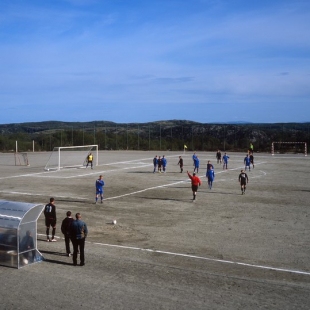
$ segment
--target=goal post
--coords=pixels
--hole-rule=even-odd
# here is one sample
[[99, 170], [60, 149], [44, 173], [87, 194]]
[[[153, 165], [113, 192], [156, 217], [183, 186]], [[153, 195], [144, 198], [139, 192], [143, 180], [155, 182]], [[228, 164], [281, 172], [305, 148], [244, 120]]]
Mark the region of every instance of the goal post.
[[[272, 142], [271, 149], [271, 155], [274, 155], [275, 153], [275, 145], [280, 145], [280, 147], [284, 146], [286, 149], [287, 150], [292, 152], [292, 151], [296, 152], [297, 146], [296, 148], [297, 144], [299, 148], [304, 154], [304, 156], [307, 156], [307, 143], [305, 142]], [[299, 147], [300, 145], [304, 145], [304, 148], [303, 146]]]
[[29, 154], [25, 153], [15, 152], [14, 154], [15, 162], [15, 166], [29, 166], [28, 155]]
[[48, 171], [51, 170], [58, 170], [66, 168], [80, 168], [85, 167], [87, 162], [86, 159], [89, 153], [93, 153], [94, 157], [94, 165], [97, 166], [98, 164], [98, 145], [86, 145], [84, 146], [80, 146], [58, 147], [54, 147], [52, 152], [44, 169]]

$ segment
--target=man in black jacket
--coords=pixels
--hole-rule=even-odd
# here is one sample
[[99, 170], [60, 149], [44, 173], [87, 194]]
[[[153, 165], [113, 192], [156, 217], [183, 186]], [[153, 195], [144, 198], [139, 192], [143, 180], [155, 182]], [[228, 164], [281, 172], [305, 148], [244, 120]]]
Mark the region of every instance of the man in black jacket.
[[68, 216], [62, 221], [61, 230], [61, 232], [64, 234], [66, 250], [67, 256], [71, 256], [70, 246], [71, 232], [70, 234], [71, 226], [71, 225], [74, 220], [71, 215], [71, 211], [67, 211], [66, 215]]

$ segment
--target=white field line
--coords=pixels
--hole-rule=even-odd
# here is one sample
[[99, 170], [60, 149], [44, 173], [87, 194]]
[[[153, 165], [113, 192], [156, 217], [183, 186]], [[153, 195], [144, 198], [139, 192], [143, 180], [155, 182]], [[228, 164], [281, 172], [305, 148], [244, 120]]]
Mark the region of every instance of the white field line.
[[[151, 190], [160, 188], [167, 187], [182, 183], [190, 183], [190, 180], [188, 179], [184, 180], [181, 180], [176, 182], [165, 184], [160, 185], [152, 187], [129, 193], [117, 196], [105, 198], [104, 200], [109, 200], [116, 199], [120, 198], [137, 194]], [[224, 170], [219, 172], [216, 174], [228, 172], [227, 171], [227, 170]], [[230, 170], [234, 170], [239, 169], [241, 168], [237, 168], [233, 169], [227, 169]], [[222, 179], [223, 181], [227, 181], [227, 179]], [[263, 174], [267, 175], [266, 174], [263, 170]], [[200, 176], [201, 178], [206, 176]], [[232, 180], [234, 180], [233, 178]]]
[[25, 177], [29, 177], [42, 176], [44, 174], [56, 173], [58, 171], [48, 171], [50, 172], [45, 171], [44, 172], [34, 173], [28, 174], [16, 175], [12, 176], [0, 177], [0, 180], [7, 179], [16, 178]]
[[[190, 181], [189, 179], [185, 179], [176, 182], [164, 184], [147, 188], [136, 191], [121, 195], [112, 197], [105, 198], [104, 200], [112, 200], [120, 198], [137, 194], [151, 190], [171, 186], [182, 183], [189, 183]], [[12, 191], [0, 191], [0, 193], [8, 194], [36, 196], [45, 196], [47, 195], [28, 193], [24, 193]], [[127, 168], [115, 169], [104, 171], [104, 173], [117, 171], [138, 168], [136, 167], [125, 167]], [[235, 168], [232, 169], [222, 170], [216, 173], [216, 175], [230, 171], [237, 170], [244, 168], [243, 166]], [[83, 200], [88, 200], [87, 198], [83, 197], [79, 197], [75, 196], [74, 198], [76, 199]], [[76, 174], [75, 176], [65, 177], [64, 178], [64, 179], [71, 178], [75, 177], [74, 178], [78, 177]], [[71, 197], [63, 196], [57, 196], [60, 198], [69, 198]], [[226, 181], [229, 179], [220, 179], [216, 181]], [[266, 162], [260, 162], [262, 163], [257, 163], [256, 165], [264, 164]], [[265, 176], [266, 174], [265, 172], [260, 170]], [[205, 175], [201, 175], [200, 178], [205, 177]], [[96, 174], [100, 173], [97, 170]], [[262, 176], [258, 176], [256, 177], [260, 177]], [[233, 180], [235, 179], [231, 179], [229, 180]]]
[[[67, 179], [79, 177], [83, 177], [92, 175], [105, 174], [113, 172], [117, 172], [123, 170], [127, 170], [146, 167], [151, 166], [153, 167], [153, 164], [140, 164], [142, 165], [131, 167], [133, 166], [123, 168], [119, 168], [107, 170], [98, 171], [89, 173], [90, 174], [76, 175], [72, 176], [62, 177], [63, 179]], [[230, 169], [230, 168], [226, 170], [222, 170], [218, 172], [215, 173], [217, 174], [221, 173], [231, 170], [229, 171], [238, 170], [244, 168], [244, 166], [241, 166], [236, 168]], [[255, 165], [265, 164], [267, 162], [261, 162], [259, 163], [255, 163]], [[116, 165], [114, 164], [106, 164], [107, 166], [112, 165]], [[201, 176], [199, 177], [205, 177], [205, 175]], [[202, 168], [200, 169], [204, 169], [206, 168]]]
[[[117, 245], [85, 241], [90, 244], [102, 246], [107, 247], [121, 248], [123, 249], [143, 251], [147, 252], [156, 253], [167, 255], [177, 256], [182, 257], [196, 259], [200, 260], [211, 261], [220, 263], [237, 265], [242, 266], [261, 269], [265, 269], [269, 270], [289, 273], [305, 275], [310, 276], [310, 272], [303, 271], [290, 269], [280, 268], [268, 266], [252, 264], [228, 260], [217, 259], [205, 257], [193, 255], [178, 253], [166, 251], [157, 250], [141, 248], [137, 247], [125, 246]], [[39, 234], [37, 235], [46, 236], [43, 234]], [[63, 238], [62, 238], [56, 237], [60, 239], [65, 239]]]
[[[0, 193], [7, 194], [21, 195], [30, 196], [38, 196], [49, 197], [49, 194], [42, 194], [25, 192], [9, 191], [5, 191], [1, 190]], [[78, 197], [74, 196], [74, 199], [85, 200], [89, 200], [88, 198], [82, 197]], [[57, 198], [61, 198], [72, 199], [72, 197], [57, 195]]]

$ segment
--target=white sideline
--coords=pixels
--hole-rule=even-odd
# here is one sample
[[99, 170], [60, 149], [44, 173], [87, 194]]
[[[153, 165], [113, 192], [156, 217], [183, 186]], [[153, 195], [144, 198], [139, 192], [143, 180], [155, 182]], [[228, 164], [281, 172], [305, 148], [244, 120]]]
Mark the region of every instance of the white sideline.
[[[199, 256], [179, 253], [157, 250], [141, 248], [137, 247], [125, 246], [117, 245], [86, 241], [87, 243], [102, 246], [108, 247], [121, 248], [130, 250], [134, 250], [143, 251], [162, 254], [176, 256], [196, 259], [221, 263], [228, 264], [232, 264], [236, 265], [249, 267], [262, 269], [266, 269], [274, 271], [284, 272], [296, 274], [300, 274], [310, 276], [310, 272], [296, 270], [266, 266], [239, 262], [227, 260], [210, 258], [206, 257]], [[39, 234], [37, 235], [45, 236], [45, 234]], [[55, 237], [60, 239], [64, 239], [65, 238], [56, 237], [55, 235]]]

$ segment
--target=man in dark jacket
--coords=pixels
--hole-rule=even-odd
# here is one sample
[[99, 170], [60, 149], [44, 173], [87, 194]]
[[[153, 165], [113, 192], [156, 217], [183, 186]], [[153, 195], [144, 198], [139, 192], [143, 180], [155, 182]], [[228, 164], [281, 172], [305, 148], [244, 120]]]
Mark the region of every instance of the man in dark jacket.
[[32, 238], [31, 232], [29, 229], [27, 232], [26, 230], [26, 234], [23, 238], [20, 245], [20, 251], [23, 252], [23, 264], [28, 264], [28, 261], [30, 256], [30, 252], [32, 253], [31, 257], [32, 263], [35, 259], [36, 252], [35, 250], [33, 236]]
[[73, 265], [76, 266], [77, 264], [77, 255], [79, 250], [80, 252], [80, 266], [84, 266], [85, 264], [84, 250], [85, 246], [85, 240], [87, 236], [88, 232], [88, 230], [87, 226], [85, 222], [81, 220], [81, 215], [80, 213], [76, 213], [76, 220], [72, 222], [71, 227], [71, 238], [73, 245], [74, 250], [73, 255]]
[[74, 220], [71, 215], [72, 214], [71, 211], [67, 211], [66, 215], [68, 216], [62, 221], [61, 230], [61, 232], [64, 234], [66, 250], [67, 256], [71, 256], [70, 248], [71, 230], [71, 225]]

